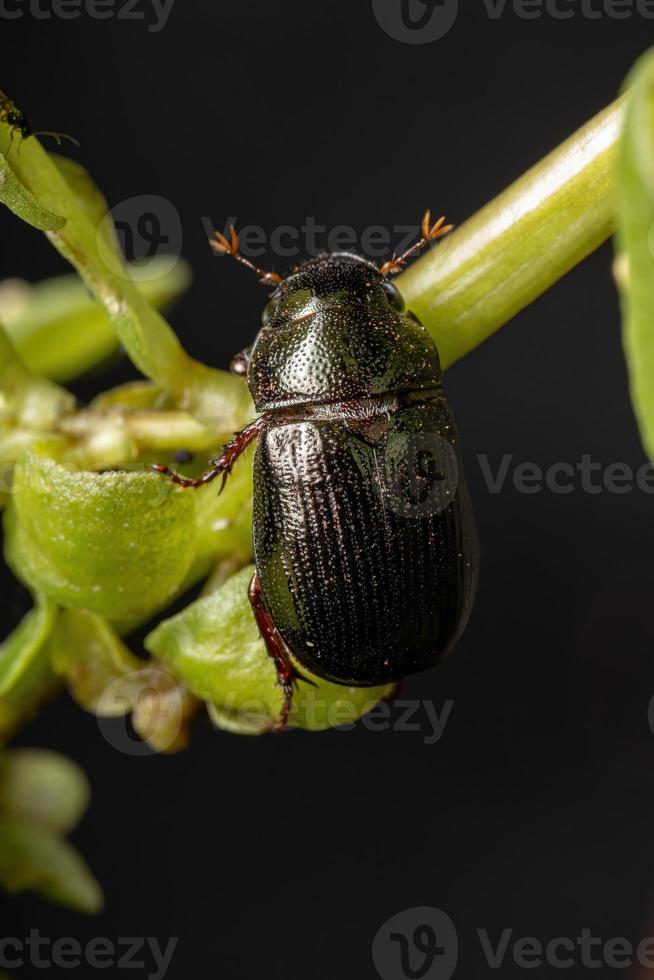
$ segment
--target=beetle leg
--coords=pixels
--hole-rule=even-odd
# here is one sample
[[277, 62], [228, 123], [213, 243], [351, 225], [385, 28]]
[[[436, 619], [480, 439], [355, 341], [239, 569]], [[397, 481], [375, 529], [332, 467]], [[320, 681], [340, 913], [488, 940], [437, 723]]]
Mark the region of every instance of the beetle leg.
[[444, 215], [432, 224], [430, 210], [426, 210], [421, 223], [421, 238], [400, 256], [394, 256], [381, 266], [380, 270], [383, 275], [389, 276], [401, 272], [409, 258], [422, 249], [430, 242], [444, 236], [454, 229], [454, 225], [445, 224], [446, 219]]
[[281, 713], [274, 723], [274, 730], [281, 733], [286, 727], [292, 706], [292, 700], [294, 688], [300, 680], [307, 680], [298, 673], [291, 659], [288, 647], [277, 629], [264, 601], [258, 572], [255, 572], [250, 583], [248, 594], [255, 618], [268, 653], [275, 665], [278, 683], [283, 692], [283, 704]]
[[217, 254], [224, 255], [230, 255], [237, 261], [256, 273], [259, 277], [260, 284], [269, 285], [278, 285], [283, 281], [281, 276], [274, 272], [269, 272], [259, 268], [241, 254], [239, 248], [239, 236], [232, 224], [229, 239], [219, 231], [214, 231], [214, 238], [209, 240], [212, 248]]
[[244, 450], [259, 436], [267, 421], [267, 415], [262, 415], [235, 435], [235, 438], [224, 446], [220, 455], [216, 459], [211, 460], [212, 468], [198, 478], [188, 478], [184, 477], [162, 464], [152, 464], [152, 470], [166, 476], [174, 483], [185, 488], [197, 488], [205, 485], [222, 475], [222, 481], [219, 493], [223, 490], [232, 467]]
[[245, 348], [233, 357], [230, 363], [230, 370], [234, 373], [241, 376], [246, 376], [248, 369], [252, 348], [251, 346]]

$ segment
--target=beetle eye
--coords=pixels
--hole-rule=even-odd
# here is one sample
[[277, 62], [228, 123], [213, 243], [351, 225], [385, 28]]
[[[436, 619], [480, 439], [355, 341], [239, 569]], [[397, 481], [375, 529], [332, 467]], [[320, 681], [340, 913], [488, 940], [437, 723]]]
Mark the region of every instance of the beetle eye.
[[403, 311], [405, 308], [404, 300], [394, 283], [389, 280], [385, 280], [382, 284], [382, 288], [389, 302], [393, 308], [399, 312]]
[[13, 126], [18, 124], [18, 120], [14, 112], [8, 112], [6, 119], [8, 124]]
[[262, 314], [262, 326], [265, 327], [270, 325], [274, 317], [279, 305], [279, 299], [271, 299], [265, 307]]

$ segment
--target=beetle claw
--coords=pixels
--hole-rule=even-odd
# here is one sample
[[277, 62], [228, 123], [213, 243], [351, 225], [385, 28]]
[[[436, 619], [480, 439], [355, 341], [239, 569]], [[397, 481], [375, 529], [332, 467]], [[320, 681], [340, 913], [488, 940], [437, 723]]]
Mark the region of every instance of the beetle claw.
[[309, 685], [318, 690], [318, 684], [312, 680], [298, 673], [297, 673], [294, 679], [293, 683], [299, 688], [300, 681]]
[[278, 679], [279, 686], [281, 687], [284, 695], [284, 702], [280, 716], [276, 720], [273, 727], [274, 731], [280, 733], [287, 727], [289, 717], [292, 709], [293, 697], [296, 693], [299, 693], [301, 682], [308, 684], [315, 688], [319, 688], [316, 683], [303, 675], [293, 666], [291, 666], [288, 673], [285, 677], [281, 676]]
[[283, 693], [283, 701], [280, 713], [273, 723], [273, 731], [277, 733], [281, 733], [286, 729], [292, 708], [293, 701], [293, 697], [295, 690], [295, 678], [287, 678], [285, 679], [280, 676], [278, 681]]
[[229, 476], [231, 472], [231, 465], [222, 470], [222, 475], [221, 482], [218, 493], [218, 496], [220, 496], [224, 490]]

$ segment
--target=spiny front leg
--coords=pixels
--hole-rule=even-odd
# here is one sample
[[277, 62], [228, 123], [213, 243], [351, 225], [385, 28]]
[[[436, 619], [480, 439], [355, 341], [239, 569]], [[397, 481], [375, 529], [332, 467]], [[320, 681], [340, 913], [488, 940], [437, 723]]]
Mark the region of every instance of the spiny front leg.
[[281, 713], [274, 723], [274, 730], [280, 732], [284, 730], [288, 722], [291, 710], [294, 686], [301, 680], [314, 684], [299, 674], [291, 659], [289, 649], [276, 627], [263, 598], [258, 572], [254, 572], [249, 588], [249, 598], [255, 618], [268, 653], [275, 665], [278, 683], [282, 689], [283, 695], [283, 704]]
[[239, 432], [235, 434], [235, 438], [224, 446], [219, 457], [211, 461], [213, 467], [198, 478], [187, 478], [175, 472], [165, 465], [159, 464], [152, 464], [152, 470], [166, 476], [174, 483], [185, 488], [197, 488], [210, 483], [222, 474], [222, 481], [219, 493], [223, 490], [232, 467], [238, 458], [251, 443], [260, 435], [268, 420], [268, 415], [262, 415]]

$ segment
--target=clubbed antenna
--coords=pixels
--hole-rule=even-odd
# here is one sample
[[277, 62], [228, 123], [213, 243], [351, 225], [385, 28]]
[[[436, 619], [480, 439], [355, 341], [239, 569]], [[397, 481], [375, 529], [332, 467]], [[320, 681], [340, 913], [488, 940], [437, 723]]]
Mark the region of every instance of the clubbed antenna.
[[258, 276], [261, 283], [265, 285], [277, 285], [283, 281], [282, 277], [276, 273], [263, 270], [259, 268], [241, 254], [239, 250], [239, 238], [234, 226], [232, 226], [230, 239], [217, 230], [214, 232], [215, 238], [210, 240], [210, 244], [213, 250], [221, 255], [229, 255], [248, 268], [255, 272]]
[[431, 211], [427, 210], [422, 218], [421, 229], [422, 238], [400, 256], [395, 256], [383, 264], [380, 271], [385, 275], [394, 275], [400, 272], [410, 257], [425, 247], [428, 243], [444, 236], [454, 229], [454, 225], [445, 224], [446, 218], [442, 215], [432, 226], [431, 221]]

